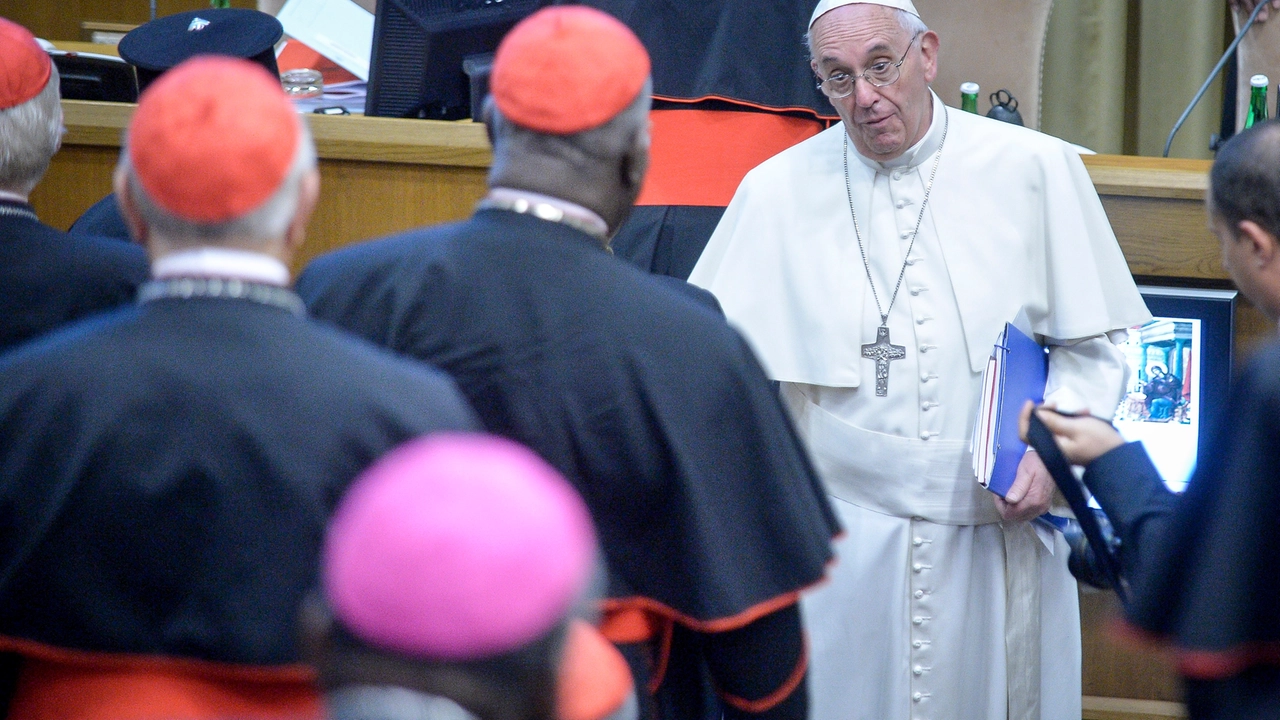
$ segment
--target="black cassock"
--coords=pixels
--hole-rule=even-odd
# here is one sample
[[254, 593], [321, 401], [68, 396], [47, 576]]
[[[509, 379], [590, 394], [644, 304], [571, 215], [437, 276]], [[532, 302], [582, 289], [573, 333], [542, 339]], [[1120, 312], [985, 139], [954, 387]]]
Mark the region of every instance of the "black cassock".
[[580, 490], [593, 514], [610, 571], [610, 597], [696, 627], [745, 625], [751, 613], [822, 579], [837, 525], [819, 481], [775, 394], [745, 341], [713, 310], [673, 287], [677, 281], [652, 277], [607, 253], [596, 239], [566, 226], [500, 210], [480, 210], [470, 221], [417, 231], [341, 250], [314, 261], [299, 278], [298, 289], [313, 314], [394, 350], [432, 363], [452, 374], [489, 431], [526, 443], [564, 473]]
[[53, 646], [94, 651], [180, 656], [209, 661], [271, 665], [298, 662], [295, 619], [300, 600], [316, 581], [318, 552], [329, 513], [350, 481], [379, 455], [405, 440], [433, 431], [477, 429], [474, 416], [448, 377], [277, 307], [239, 299], [154, 300], [81, 322], [8, 354], [0, 362], [0, 634]]
[[0, 352], [86, 315], [104, 311], [133, 300], [138, 287], [149, 275], [149, 264], [146, 253], [140, 247], [103, 238], [68, 235], [36, 220], [29, 205], [0, 201]]
[[[613, 14], [629, 26], [646, 46], [651, 58], [655, 115], [669, 110], [718, 110], [715, 121], [705, 114], [681, 113], [691, 118], [678, 123], [681, 132], [702, 138], [702, 144], [693, 144], [706, 173], [725, 174], [734, 188], [742, 177], [722, 161], [721, 152], [751, 153], [750, 145], [769, 147], [752, 165], [788, 147], [757, 134], [755, 124], [738, 122], [744, 112], [784, 115], [810, 126], [809, 135], [817, 134], [837, 117], [832, 105], [817, 88], [804, 39], [816, 0], [700, 0], [696, 2], [672, 2], [668, 0], [583, 0], [586, 4]], [[642, 194], [637, 207], [613, 241], [617, 254], [647, 271], [687, 279], [722, 214], [729, 197], [709, 203], [700, 192], [673, 192], [684, 183], [667, 175], [682, 170], [664, 163], [667, 126], [655, 130], [648, 184], [659, 182], [670, 189], [658, 201]], [[715, 135], [733, 135], [725, 147]]]
[[111, 193], [88, 208], [73, 224], [68, 231], [74, 235], [88, 235], [119, 240], [130, 241], [131, 235], [121, 213], [115, 194]]
[[1172, 646], [1187, 684], [1187, 705], [1192, 718], [1280, 718], [1280, 345], [1273, 343], [1255, 357], [1231, 391], [1222, 427], [1213, 429], [1213, 438], [1181, 498], [1169, 493], [1140, 443], [1126, 444], [1091, 462], [1084, 479], [1114, 523], [1123, 541], [1121, 556], [1134, 593], [1126, 614], [1132, 624]]

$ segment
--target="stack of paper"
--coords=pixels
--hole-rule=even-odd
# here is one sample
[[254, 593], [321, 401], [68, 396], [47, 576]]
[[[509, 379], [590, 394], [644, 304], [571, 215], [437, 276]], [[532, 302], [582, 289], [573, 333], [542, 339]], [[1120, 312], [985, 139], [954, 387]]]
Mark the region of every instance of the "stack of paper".
[[985, 372], [982, 394], [971, 445], [974, 475], [982, 486], [1004, 498], [1014, 481], [1018, 466], [1027, 446], [1019, 438], [1018, 419], [1022, 407], [1028, 399], [1038, 404], [1042, 402], [1047, 375], [1047, 355], [1045, 349], [1011, 324], [1007, 324], [994, 347]]

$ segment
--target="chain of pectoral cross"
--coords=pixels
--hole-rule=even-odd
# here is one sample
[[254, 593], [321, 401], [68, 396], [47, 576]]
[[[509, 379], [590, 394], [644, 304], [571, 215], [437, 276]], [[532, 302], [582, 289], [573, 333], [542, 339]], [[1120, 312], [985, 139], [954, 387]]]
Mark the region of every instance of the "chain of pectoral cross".
[[875, 343], [861, 345], [862, 357], [876, 361], [876, 396], [887, 396], [889, 368], [890, 361], [906, 358], [905, 346], [891, 344], [887, 320], [904, 278], [906, 268], [910, 262], [910, 255], [919, 232], [933, 186], [949, 127], [949, 116], [944, 105], [944, 124], [942, 136], [933, 165], [908, 248], [887, 308], [881, 308], [870, 268], [866, 250], [862, 240], [853, 202], [849, 172], [848, 151], [849, 141], [848, 134], [844, 133], [844, 176], [849, 207], [855, 230], [855, 234], [869, 285], [881, 320]]

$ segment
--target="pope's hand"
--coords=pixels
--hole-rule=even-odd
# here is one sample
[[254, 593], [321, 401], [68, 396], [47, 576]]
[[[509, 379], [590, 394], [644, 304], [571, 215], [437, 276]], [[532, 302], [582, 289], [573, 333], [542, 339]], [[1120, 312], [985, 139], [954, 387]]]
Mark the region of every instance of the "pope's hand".
[[[1035, 409], [1037, 416], [1053, 434], [1056, 442], [1066, 459], [1073, 465], [1087, 465], [1105, 453], [1124, 444], [1124, 439], [1109, 422], [1090, 416], [1068, 416], [1042, 409]], [[1024, 405], [1020, 418], [1020, 434], [1025, 441], [1033, 405], [1029, 401]]]
[[1043, 514], [1048, 511], [1055, 486], [1051, 476], [1037, 454], [1030, 450], [1024, 454], [1018, 467], [1014, 482], [1004, 498], [994, 496], [995, 503], [1003, 519], [1015, 522], [1028, 521]]
[[[1259, 0], [1230, 0], [1230, 4], [1234, 9], [1238, 9], [1246, 16], [1253, 11]], [[1269, 12], [1273, 9], [1280, 10], [1280, 0], [1270, 0], [1271, 7], [1262, 9], [1259, 14], [1257, 19], [1258, 23], [1267, 20]], [[1263, 0], [1265, 5], [1266, 0]]]

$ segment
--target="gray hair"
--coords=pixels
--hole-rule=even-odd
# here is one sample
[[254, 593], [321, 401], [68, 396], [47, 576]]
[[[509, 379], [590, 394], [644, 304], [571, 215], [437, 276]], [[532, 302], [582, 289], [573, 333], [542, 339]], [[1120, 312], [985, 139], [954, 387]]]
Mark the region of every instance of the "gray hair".
[[[908, 37], [913, 37], [918, 34], [922, 34], [928, 31], [928, 28], [920, 17], [904, 10], [897, 8], [889, 8], [894, 12], [901, 28]], [[811, 29], [804, 34], [804, 41], [805, 45], [808, 50], [810, 58], [813, 59], [812, 34]]]
[[644, 87], [632, 103], [605, 124], [572, 135], [552, 135], [525, 128], [505, 118], [493, 102], [491, 95], [487, 100], [487, 113], [492, 134], [495, 154], [505, 154], [517, 148], [520, 153], [556, 157], [578, 166], [600, 160], [619, 157], [629, 150], [635, 132], [647, 125], [651, 103], [651, 80], [646, 80]]
[[217, 245], [232, 241], [266, 244], [283, 236], [297, 213], [303, 179], [317, 166], [316, 150], [307, 125], [302, 122], [298, 150], [288, 172], [277, 190], [257, 208], [242, 216], [221, 223], [204, 223], [183, 219], [158, 206], [145, 191], [129, 160], [127, 137], [121, 153], [117, 171], [124, 173], [131, 197], [143, 218], [159, 235], [172, 244], [188, 246]]
[[51, 75], [43, 90], [33, 98], [16, 106], [0, 110], [0, 188], [27, 195], [39, 182], [47, 170], [52, 157], [60, 147], [63, 129], [63, 116], [59, 94], [60, 77], [56, 67], [51, 67]]

